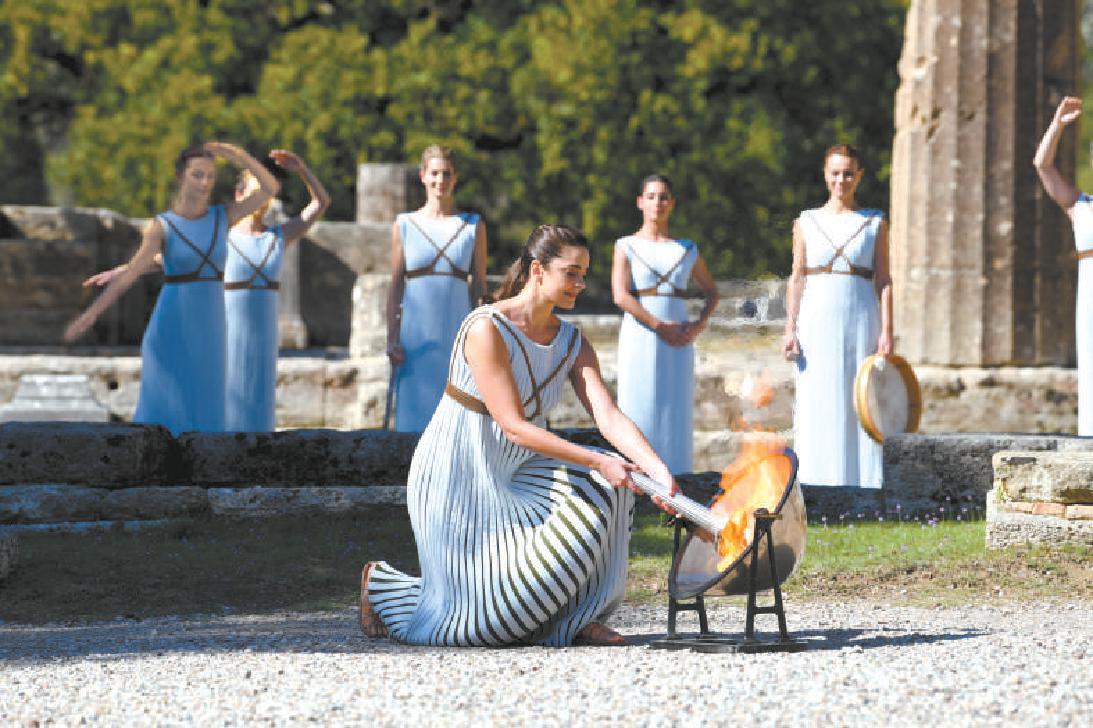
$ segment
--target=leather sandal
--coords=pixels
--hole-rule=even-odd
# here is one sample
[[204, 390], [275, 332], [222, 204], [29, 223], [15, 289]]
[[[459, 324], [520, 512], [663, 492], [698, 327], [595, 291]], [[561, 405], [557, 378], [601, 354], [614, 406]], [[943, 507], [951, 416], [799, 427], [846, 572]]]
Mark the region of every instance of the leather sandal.
[[366, 636], [374, 638], [381, 638], [390, 636], [387, 627], [375, 613], [368, 598], [368, 588], [371, 574], [377, 563], [373, 561], [366, 564], [362, 571], [361, 578], [361, 589], [359, 611], [359, 624], [362, 631]]

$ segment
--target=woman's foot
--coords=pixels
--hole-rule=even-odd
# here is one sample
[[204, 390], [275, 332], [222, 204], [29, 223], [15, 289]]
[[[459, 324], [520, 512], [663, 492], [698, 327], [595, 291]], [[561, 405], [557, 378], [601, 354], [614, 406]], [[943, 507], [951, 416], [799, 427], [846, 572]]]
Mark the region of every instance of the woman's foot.
[[359, 622], [362, 632], [369, 637], [376, 638], [388, 637], [389, 633], [385, 625], [373, 610], [368, 597], [368, 587], [371, 574], [378, 562], [367, 562], [362, 572], [361, 579], [361, 588], [359, 612]]
[[589, 624], [576, 635], [573, 642], [574, 646], [624, 646], [628, 644], [624, 636], [601, 623], [594, 622]]

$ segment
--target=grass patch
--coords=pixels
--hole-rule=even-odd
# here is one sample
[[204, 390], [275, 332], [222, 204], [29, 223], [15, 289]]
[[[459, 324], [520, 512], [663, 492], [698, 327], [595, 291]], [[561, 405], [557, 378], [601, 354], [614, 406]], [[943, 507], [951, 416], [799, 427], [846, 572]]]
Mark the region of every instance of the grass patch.
[[[178, 522], [166, 528], [135, 532], [111, 531], [92, 534], [22, 534], [21, 566], [0, 589], [0, 620], [30, 623], [202, 613], [342, 609], [357, 603], [360, 567], [370, 558], [384, 558], [399, 568], [417, 572], [416, 548], [404, 509], [392, 508], [390, 512], [366, 518], [340, 518], [237, 520], [211, 519]], [[834, 526], [810, 525], [806, 556], [784, 589], [792, 599], [827, 600], [865, 599], [898, 604], [945, 604], [1048, 598], [1093, 600], [1093, 548], [1017, 548], [988, 552], [984, 546], [984, 522], [941, 522], [934, 525], [868, 522]], [[639, 516], [633, 526], [628, 601], [662, 603], [667, 599], [667, 577], [672, 546], [672, 529], [661, 525], [660, 516]]]

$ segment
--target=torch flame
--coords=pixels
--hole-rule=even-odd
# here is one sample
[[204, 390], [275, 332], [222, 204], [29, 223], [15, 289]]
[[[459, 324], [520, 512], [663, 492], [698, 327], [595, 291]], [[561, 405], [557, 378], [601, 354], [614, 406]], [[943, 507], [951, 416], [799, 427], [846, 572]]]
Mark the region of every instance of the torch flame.
[[721, 485], [722, 492], [711, 505], [712, 512], [728, 519], [718, 538], [718, 552], [721, 557], [717, 567], [720, 572], [726, 569], [749, 547], [754, 530], [754, 514], [757, 509], [764, 508], [771, 512], [775, 511], [792, 471], [791, 461], [784, 451], [784, 442], [771, 434], [750, 433], [744, 439], [739, 457], [722, 473]]

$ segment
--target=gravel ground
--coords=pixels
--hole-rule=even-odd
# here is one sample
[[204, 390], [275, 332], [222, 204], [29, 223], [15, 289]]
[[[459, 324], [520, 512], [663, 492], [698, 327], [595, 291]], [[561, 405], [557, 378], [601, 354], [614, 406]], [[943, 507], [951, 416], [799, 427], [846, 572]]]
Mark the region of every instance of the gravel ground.
[[[806, 653], [716, 655], [650, 649], [645, 645], [666, 627], [663, 607], [624, 607], [612, 623], [640, 644], [624, 648], [518, 648], [498, 650], [410, 647], [359, 636], [352, 613], [235, 615], [43, 626], [0, 624], [0, 724], [5, 725], [295, 725], [300, 723], [386, 725], [861, 725], [985, 725], [1086, 726], [1093, 712], [1093, 672], [1088, 661], [1093, 643], [1093, 611], [1088, 603], [1044, 603], [921, 609], [868, 604], [789, 604], [790, 629], [812, 646]], [[733, 631], [743, 628], [743, 608], [719, 605], [711, 615], [712, 624]], [[773, 617], [760, 616], [760, 627], [772, 627]]]

